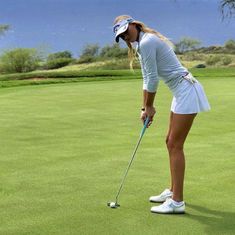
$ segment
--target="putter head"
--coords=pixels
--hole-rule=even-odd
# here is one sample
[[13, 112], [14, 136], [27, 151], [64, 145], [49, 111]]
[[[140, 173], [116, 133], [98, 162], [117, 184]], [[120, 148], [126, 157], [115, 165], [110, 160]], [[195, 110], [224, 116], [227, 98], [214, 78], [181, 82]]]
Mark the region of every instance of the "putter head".
[[107, 205], [109, 207], [115, 209], [119, 207], [120, 207], [120, 203], [119, 205], [117, 202], [108, 202]]

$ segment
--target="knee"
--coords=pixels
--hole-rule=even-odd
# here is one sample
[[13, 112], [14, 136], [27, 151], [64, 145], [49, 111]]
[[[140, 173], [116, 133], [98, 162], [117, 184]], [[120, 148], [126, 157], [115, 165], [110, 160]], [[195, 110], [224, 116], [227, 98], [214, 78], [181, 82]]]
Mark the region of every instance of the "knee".
[[167, 139], [166, 137], [166, 142], [167, 148], [169, 153], [175, 151], [182, 151], [183, 149], [183, 144], [180, 142], [170, 137], [168, 137]]

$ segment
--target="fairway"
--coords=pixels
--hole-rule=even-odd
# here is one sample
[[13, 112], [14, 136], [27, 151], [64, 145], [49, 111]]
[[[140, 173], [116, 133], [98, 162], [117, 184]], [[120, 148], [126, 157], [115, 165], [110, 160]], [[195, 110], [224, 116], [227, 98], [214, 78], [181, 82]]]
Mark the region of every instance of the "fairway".
[[142, 128], [139, 118], [142, 101], [142, 81], [138, 79], [110, 81], [101, 81], [16, 87], [0, 89], [0, 142], [0, 235], [51, 235], [92, 234], [117, 235], [138, 234], [142, 235], [159, 234], [214, 234], [235, 234], [235, 190], [234, 186], [235, 172], [234, 124], [235, 82], [234, 78], [199, 78], [205, 89], [213, 110], [198, 115], [185, 145], [186, 161], [185, 191], [186, 215], [159, 215], [150, 213], [150, 209], [153, 204], [148, 202], [149, 196], [157, 194], [169, 186], [169, 174], [168, 157], [165, 143], [171, 100], [171, 95], [167, 87], [161, 82], [156, 99], [157, 113], [153, 124], [146, 132], [129, 173], [120, 198], [121, 207], [115, 210], [107, 207], [106, 203], [115, 199], [115, 195]]

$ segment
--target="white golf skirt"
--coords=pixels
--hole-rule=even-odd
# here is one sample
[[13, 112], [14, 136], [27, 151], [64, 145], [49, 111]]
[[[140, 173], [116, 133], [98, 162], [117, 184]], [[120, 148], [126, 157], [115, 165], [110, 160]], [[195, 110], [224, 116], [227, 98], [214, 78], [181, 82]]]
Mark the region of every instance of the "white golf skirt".
[[171, 110], [173, 113], [180, 114], [189, 114], [202, 112], [210, 110], [210, 106], [207, 98], [203, 88], [202, 85], [194, 78], [192, 77], [191, 76], [192, 80], [188, 80], [184, 78], [180, 81], [176, 88], [173, 91], [173, 95], [174, 95], [171, 106]]

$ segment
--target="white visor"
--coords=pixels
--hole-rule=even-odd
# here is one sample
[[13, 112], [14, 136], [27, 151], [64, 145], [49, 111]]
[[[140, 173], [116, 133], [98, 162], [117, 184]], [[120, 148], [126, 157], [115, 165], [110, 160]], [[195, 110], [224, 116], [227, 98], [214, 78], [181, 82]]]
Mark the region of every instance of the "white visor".
[[113, 30], [115, 34], [115, 38], [116, 42], [119, 42], [119, 36], [123, 33], [128, 29], [129, 23], [133, 22], [135, 20], [131, 18], [127, 18], [129, 19], [125, 19], [121, 21], [120, 21], [113, 26]]

